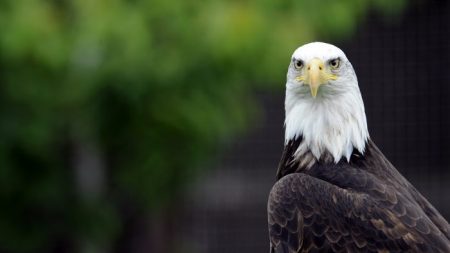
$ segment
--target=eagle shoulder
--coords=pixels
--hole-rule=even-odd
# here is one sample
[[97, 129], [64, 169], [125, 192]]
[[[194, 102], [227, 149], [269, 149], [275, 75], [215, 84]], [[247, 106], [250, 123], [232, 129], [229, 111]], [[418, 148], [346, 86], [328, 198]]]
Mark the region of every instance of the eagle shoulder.
[[[273, 252], [381, 252], [385, 251], [390, 252], [450, 252], [450, 244], [448, 240], [427, 216], [412, 197], [403, 194], [385, 184], [374, 175], [357, 169], [344, 167], [338, 174], [337, 168], [319, 167], [312, 170], [317, 174], [294, 173], [284, 176], [273, 187], [270, 193], [268, 204], [269, 233]], [[341, 185], [335, 183], [340, 181]]]

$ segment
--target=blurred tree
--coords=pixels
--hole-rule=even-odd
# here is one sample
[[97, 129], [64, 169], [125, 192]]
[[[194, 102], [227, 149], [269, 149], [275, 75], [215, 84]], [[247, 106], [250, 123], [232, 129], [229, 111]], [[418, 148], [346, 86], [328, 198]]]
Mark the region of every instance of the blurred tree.
[[155, 212], [166, 206], [196, 173], [218, 143], [245, 127], [248, 117], [255, 108], [250, 91], [256, 86], [275, 84], [282, 89], [287, 59], [295, 46], [317, 38], [344, 38], [351, 34], [368, 9], [375, 8], [387, 13], [395, 13], [403, 8], [405, 1], [369, 0], [323, 1], [250, 1], [100, 0], [2, 0], [0, 7], [0, 252], [107, 252], [126, 240], [128, 222], [148, 212]]

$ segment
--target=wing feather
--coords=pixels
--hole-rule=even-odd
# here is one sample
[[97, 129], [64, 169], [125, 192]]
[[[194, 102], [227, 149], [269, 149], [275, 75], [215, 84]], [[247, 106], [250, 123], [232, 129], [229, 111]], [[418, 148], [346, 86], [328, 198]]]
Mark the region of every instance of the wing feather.
[[[363, 171], [345, 168], [337, 173], [335, 167], [332, 171], [323, 170], [315, 175], [309, 175], [302, 173], [295, 173], [285, 176], [276, 183], [270, 193], [268, 205], [269, 229], [272, 251], [276, 253], [284, 252], [288, 253], [301, 252], [429, 252], [450, 252], [450, 244], [447, 238], [422, 210], [413, 197], [385, 184], [375, 176]], [[332, 181], [344, 182], [344, 186], [338, 186]], [[361, 179], [351, 180], [357, 177]]]

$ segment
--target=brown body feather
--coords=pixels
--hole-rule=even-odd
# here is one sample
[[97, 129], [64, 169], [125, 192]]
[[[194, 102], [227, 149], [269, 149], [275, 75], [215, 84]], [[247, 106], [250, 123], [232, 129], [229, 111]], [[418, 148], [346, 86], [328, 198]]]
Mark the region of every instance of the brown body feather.
[[368, 141], [364, 155], [357, 152], [353, 153], [349, 161], [344, 159], [336, 164], [325, 155], [313, 163], [302, 163], [302, 159], [310, 159], [310, 156], [296, 158], [294, 154], [301, 141], [301, 137], [286, 144], [277, 174], [277, 181], [270, 192], [268, 204], [268, 215], [271, 252], [281, 253], [308, 252], [450, 252], [450, 225], [439, 213], [389, 162], [371, 140]]

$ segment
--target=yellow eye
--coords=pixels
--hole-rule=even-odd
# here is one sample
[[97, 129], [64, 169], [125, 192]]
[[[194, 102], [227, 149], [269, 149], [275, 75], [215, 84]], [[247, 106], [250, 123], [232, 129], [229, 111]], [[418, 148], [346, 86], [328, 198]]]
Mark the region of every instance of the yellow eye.
[[338, 58], [334, 59], [333, 59], [329, 61], [329, 66], [333, 69], [338, 69], [340, 66], [340, 59]]
[[300, 69], [303, 68], [304, 64], [302, 60], [295, 60], [294, 58], [294, 65], [296, 69]]

